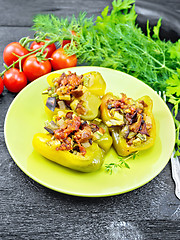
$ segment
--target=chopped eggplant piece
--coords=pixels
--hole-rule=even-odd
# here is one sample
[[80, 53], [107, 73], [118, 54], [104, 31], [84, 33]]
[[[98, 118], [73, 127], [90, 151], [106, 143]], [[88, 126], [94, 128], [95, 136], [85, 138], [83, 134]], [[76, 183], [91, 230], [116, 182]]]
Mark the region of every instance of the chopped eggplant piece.
[[46, 102], [46, 105], [50, 110], [54, 112], [56, 105], [56, 98], [54, 97], [49, 97]]
[[44, 129], [48, 131], [50, 134], [54, 134], [54, 131], [51, 129], [47, 127], [44, 127]]
[[51, 122], [49, 123], [51, 127], [53, 130], [58, 129], [58, 128], [57, 124], [53, 121], [49, 121]]

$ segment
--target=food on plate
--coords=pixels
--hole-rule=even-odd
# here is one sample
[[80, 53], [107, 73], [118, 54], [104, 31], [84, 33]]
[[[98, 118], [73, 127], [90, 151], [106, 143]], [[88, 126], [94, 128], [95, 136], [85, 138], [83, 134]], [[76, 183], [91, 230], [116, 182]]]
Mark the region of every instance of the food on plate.
[[96, 171], [101, 168], [106, 154], [113, 145], [117, 153], [122, 156], [129, 156], [131, 153], [150, 148], [154, 144], [156, 135], [156, 130], [154, 118], [152, 112], [153, 102], [149, 96], [144, 96], [136, 100], [128, 97], [123, 92], [119, 98], [109, 92], [105, 94], [106, 84], [101, 74], [95, 71], [85, 73], [81, 75], [68, 71], [61, 73], [52, 73], [47, 76], [47, 80], [49, 87], [42, 93], [45, 97], [45, 110], [50, 114], [52, 121], [46, 121], [45, 128], [48, 133], [36, 133], [33, 139], [33, 146], [40, 154], [48, 159], [66, 167], [83, 172], [91, 172]]
[[103, 97], [105, 93], [106, 88], [106, 84], [102, 76], [99, 72], [93, 71], [86, 73], [83, 74], [83, 81], [85, 86], [87, 87], [90, 92], [99, 97]]
[[57, 113], [59, 109], [67, 109], [72, 110], [79, 115], [82, 119], [87, 120], [91, 120], [97, 117], [99, 113], [99, 109], [101, 102], [101, 97], [105, 94], [106, 84], [100, 73], [95, 71], [93, 72], [89, 72], [79, 76], [75, 73], [71, 73], [71, 72], [59, 74], [55, 73], [50, 74], [47, 78], [50, 87], [42, 93], [48, 94], [45, 100], [46, 104], [45, 109], [51, 116]]
[[107, 126], [99, 119], [95, 119], [92, 121], [86, 121], [81, 119], [77, 114], [70, 110], [60, 110], [57, 115], [54, 115], [52, 121], [47, 121], [45, 124], [45, 128], [48, 133], [38, 133], [34, 135], [33, 142], [34, 149], [38, 151], [42, 155], [48, 159], [66, 167], [83, 172], [91, 172], [96, 171], [100, 168], [104, 161], [104, 157], [107, 152], [110, 148], [112, 144], [112, 139], [109, 133]]
[[153, 103], [149, 96], [144, 96], [136, 100], [127, 97], [126, 94], [122, 93], [121, 97], [117, 97], [113, 95], [113, 94], [109, 92], [102, 98], [102, 103], [100, 107], [101, 113], [101, 117], [104, 123], [109, 127], [113, 140], [113, 145], [118, 154], [122, 156], [127, 156], [132, 153], [138, 151], [144, 150], [150, 148], [154, 144], [156, 136], [156, 129], [155, 122], [152, 111]]

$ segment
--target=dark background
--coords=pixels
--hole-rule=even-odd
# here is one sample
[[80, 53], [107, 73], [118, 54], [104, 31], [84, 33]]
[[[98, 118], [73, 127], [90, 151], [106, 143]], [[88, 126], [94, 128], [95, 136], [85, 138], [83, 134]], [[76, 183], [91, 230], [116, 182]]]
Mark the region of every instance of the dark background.
[[[70, 196], [53, 191], [42, 186], [37, 183], [24, 174], [16, 165], [9, 154], [6, 147], [4, 139], [4, 121], [7, 110], [15, 95], [5, 90], [0, 98], [0, 239], [4, 240], [11, 239], [34, 239], [44, 239], [48, 240], [55, 239], [120, 239], [124, 240], [149, 239], [180, 239], [180, 202], [176, 197], [174, 193], [174, 183], [171, 176], [171, 167], [169, 163], [157, 177], [142, 187], [131, 192], [117, 196], [101, 198], [86, 198]], [[92, 15], [97, 16], [107, 5], [111, 5], [111, 0], [68, 0], [64, 1], [60, 0], [36, 0], [32, 1], [14, 0], [0, 0], [0, 54], [1, 60], [0, 71], [3, 71], [3, 50], [8, 43], [19, 40], [22, 36], [33, 36], [31, 29], [33, 16], [39, 13], [53, 13], [59, 17], [71, 16], [73, 14], [78, 15], [79, 11], [87, 11], [89, 17]], [[136, 0], [136, 10], [138, 14], [138, 22], [145, 31], [145, 23], [148, 18], [153, 26], [161, 16], [162, 18], [162, 26], [161, 37], [175, 41], [180, 37], [180, 0], [148, 0], [140, 1]]]

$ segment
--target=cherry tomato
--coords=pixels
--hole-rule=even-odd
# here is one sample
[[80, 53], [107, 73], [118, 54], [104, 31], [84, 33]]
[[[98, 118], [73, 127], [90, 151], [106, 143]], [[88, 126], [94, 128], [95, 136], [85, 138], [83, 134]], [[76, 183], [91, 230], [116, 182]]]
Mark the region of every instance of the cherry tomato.
[[[56, 49], [56, 47], [54, 43], [49, 45], [45, 48], [44, 54], [45, 53], [47, 52], [47, 56], [45, 57], [50, 58], [52, 54]], [[33, 41], [30, 47], [30, 49], [31, 49], [35, 50], [40, 48], [41, 47], [46, 43], [42, 42], [38, 42], [34, 41], [34, 43]], [[45, 39], [48, 41], [49, 41], [49, 39]]]
[[51, 59], [51, 63], [54, 70], [62, 69], [64, 68], [75, 67], [77, 64], [77, 59], [75, 55], [69, 56], [66, 54], [63, 48], [60, 48], [58, 49], [52, 54]]
[[[63, 40], [61, 46], [62, 44], [62, 49], [66, 44], [71, 43], [71, 40]], [[76, 34], [76, 32], [72, 30], [71, 33], [71, 34], [75, 36]]]
[[62, 44], [62, 48], [67, 44], [71, 43], [71, 40], [63, 40], [61, 46]]
[[[23, 56], [29, 53], [27, 49], [23, 47], [22, 46], [19, 42], [11, 42], [13, 43], [9, 43], [5, 48], [3, 54], [3, 58], [6, 65], [9, 66], [14, 62], [18, 60], [18, 56], [17, 58], [13, 53], [19, 56]], [[15, 67], [18, 68], [19, 68], [19, 63], [15, 64]], [[23, 61], [22, 62], [23, 64]]]
[[4, 88], [4, 84], [2, 78], [0, 76], [0, 94], [3, 92]]
[[17, 93], [24, 88], [27, 84], [27, 79], [24, 73], [22, 72], [19, 71], [21, 70], [14, 68], [12, 68], [10, 69], [4, 73], [4, 75], [3, 79], [5, 87], [11, 92]]
[[35, 54], [28, 56], [25, 61], [23, 65], [23, 71], [27, 77], [29, 81], [32, 81], [50, 72], [51, 72], [52, 66], [51, 68], [51, 64], [49, 60], [39, 62]]

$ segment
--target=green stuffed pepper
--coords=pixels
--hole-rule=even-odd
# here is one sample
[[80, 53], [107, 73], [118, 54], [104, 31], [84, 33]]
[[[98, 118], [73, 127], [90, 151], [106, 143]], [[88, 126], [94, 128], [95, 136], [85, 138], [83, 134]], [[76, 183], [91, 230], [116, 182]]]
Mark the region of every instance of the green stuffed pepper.
[[38, 151], [42, 155], [48, 159], [68, 168], [79, 171], [84, 172], [90, 172], [97, 171], [103, 164], [105, 155], [110, 148], [112, 144], [112, 139], [110, 135], [107, 127], [102, 123], [100, 119], [96, 119], [92, 121], [87, 121], [83, 120], [72, 111], [66, 110], [60, 110], [57, 115], [54, 116], [52, 121], [50, 122], [47, 121], [45, 128], [49, 133], [38, 133], [34, 135], [33, 141], [33, 145], [34, 149]]
[[72, 110], [79, 115], [82, 119], [87, 120], [91, 120], [97, 117], [99, 113], [99, 109], [101, 102], [101, 97], [104, 95], [106, 87], [106, 83], [99, 72], [89, 72], [79, 76], [75, 73], [67, 72], [69, 73], [56, 74], [58, 73], [53, 73], [48, 76], [47, 80], [50, 86], [44, 93], [47, 93], [45, 101], [46, 105], [45, 110], [52, 116], [60, 110], [67, 109]]
[[152, 112], [153, 102], [149, 96], [144, 96], [136, 100], [136, 101], [122, 93], [120, 98], [115, 96], [111, 93], [107, 93], [102, 99], [102, 103], [100, 108], [101, 110], [101, 117], [104, 123], [109, 127], [113, 140], [113, 145], [118, 154], [122, 156], [127, 156], [132, 153], [138, 151], [144, 150], [150, 148], [154, 144], [156, 136], [156, 127], [154, 117]]

